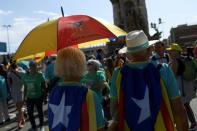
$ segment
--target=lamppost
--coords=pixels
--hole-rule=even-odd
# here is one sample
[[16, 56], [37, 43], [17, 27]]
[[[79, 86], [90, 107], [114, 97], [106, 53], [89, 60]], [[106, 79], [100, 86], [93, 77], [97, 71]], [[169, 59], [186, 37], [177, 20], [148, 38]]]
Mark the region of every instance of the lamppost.
[[3, 27], [5, 27], [7, 31], [7, 40], [8, 50], [8, 54], [10, 54], [10, 47], [9, 34], [9, 28], [11, 28], [11, 25], [3, 25]]
[[159, 25], [160, 25], [164, 23], [160, 17], [158, 20], [158, 24], [156, 23], [152, 23], [151, 21], [151, 28], [153, 28], [156, 32], [156, 34], [154, 34], [157, 40], [159, 38], [160, 40], [162, 32], [163, 31], [159, 31]]

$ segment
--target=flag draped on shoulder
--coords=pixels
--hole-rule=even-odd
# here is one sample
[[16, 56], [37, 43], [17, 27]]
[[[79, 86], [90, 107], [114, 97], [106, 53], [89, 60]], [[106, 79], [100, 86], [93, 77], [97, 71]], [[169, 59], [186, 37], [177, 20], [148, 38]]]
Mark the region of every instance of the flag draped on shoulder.
[[[82, 86], [76, 85], [69, 86], [65, 86], [61, 85], [63, 86], [58, 86], [54, 88], [54, 89], [51, 93], [49, 99], [49, 109], [48, 113], [49, 129], [52, 131], [76, 131], [80, 130], [81, 126], [83, 129], [88, 131], [89, 124], [88, 126], [88, 116], [86, 102], [86, 95], [88, 91], [88, 89]], [[81, 122], [81, 117], [85, 118], [86, 116], [87, 120], [86, 122]], [[82, 113], [83, 111], [83, 115]]]
[[119, 102], [119, 110], [118, 114], [119, 118], [119, 121], [123, 121], [119, 123], [119, 128], [124, 129], [124, 125], [123, 122], [125, 121], [129, 129], [133, 131], [154, 131], [154, 127], [157, 117], [158, 114], [160, 110], [162, 99], [162, 94], [160, 84], [160, 75], [158, 70], [154, 65], [150, 63], [145, 68], [141, 69], [136, 68], [132, 68], [127, 65], [123, 67], [121, 71], [122, 77], [121, 82]]

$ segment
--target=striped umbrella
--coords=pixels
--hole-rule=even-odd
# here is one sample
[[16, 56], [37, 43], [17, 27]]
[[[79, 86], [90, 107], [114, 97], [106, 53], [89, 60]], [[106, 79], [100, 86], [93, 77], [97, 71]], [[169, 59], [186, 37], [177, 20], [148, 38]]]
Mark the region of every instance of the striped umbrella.
[[107, 42], [109, 41], [109, 38], [114, 38], [119, 36], [126, 35], [126, 32], [114, 25], [104, 20], [84, 15], [71, 15], [73, 16], [62, 17], [58, 18], [58, 19], [46, 22], [34, 28], [25, 38], [20, 45], [15, 54], [14, 59], [18, 60], [35, 57], [37, 54], [48, 55], [68, 46], [72, 46], [78, 48], [82, 48], [96, 43]]

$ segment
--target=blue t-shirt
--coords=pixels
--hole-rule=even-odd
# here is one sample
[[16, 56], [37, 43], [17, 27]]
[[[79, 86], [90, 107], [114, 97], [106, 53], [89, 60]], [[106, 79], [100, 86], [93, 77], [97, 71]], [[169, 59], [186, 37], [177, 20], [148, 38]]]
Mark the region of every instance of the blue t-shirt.
[[45, 71], [45, 76], [46, 80], [52, 80], [50, 79], [54, 78], [54, 66], [55, 64], [54, 63], [50, 63], [47, 67]]
[[[180, 97], [180, 93], [177, 83], [176, 79], [171, 69], [168, 64], [162, 64], [162, 66], [160, 70], [160, 74], [162, 79], [164, 82], [168, 95], [169, 99], [173, 99], [177, 97]], [[112, 80], [110, 88], [110, 96], [113, 98], [117, 98], [117, 93], [116, 80], [117, 76], [120, 72], [121, 68], [116, 68], [113, 73], [112, 78]], [[147, 66], [150, 62], [142, 62], [138, 63], [127, 64], [129, 65], [129, 67], [133, 68], [137, 68], [142, 69]], [[157, 65], [157, 64], [152, 62], [150, 63], [153, 63], [156, 67]]]

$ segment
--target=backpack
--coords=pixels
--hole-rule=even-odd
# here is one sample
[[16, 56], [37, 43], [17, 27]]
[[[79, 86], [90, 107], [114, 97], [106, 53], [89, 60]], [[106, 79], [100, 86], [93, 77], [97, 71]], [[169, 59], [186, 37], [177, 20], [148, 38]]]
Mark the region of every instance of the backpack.
[[194, 59], [185, 59], [184, 62], [185, 67], [185, 71], [183, 73], [183, 79], [187, 81], [194, 81], [195, 80], [197, 76], [196, 69], [196, 65], [194, 61]]

